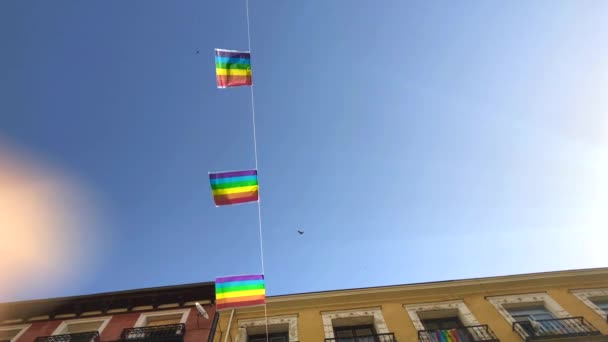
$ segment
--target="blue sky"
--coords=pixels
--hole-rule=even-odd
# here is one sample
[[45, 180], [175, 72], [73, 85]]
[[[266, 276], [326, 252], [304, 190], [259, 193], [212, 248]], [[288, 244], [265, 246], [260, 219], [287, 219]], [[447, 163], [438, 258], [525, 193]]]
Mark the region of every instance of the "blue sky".
[[[277, 294], [577, 268], [606, 266], [605, 242], [608, 238], [608, 46], [608, 3], [602, 1], [466, 2], [361, 1], [333, 0], [285, 1], [251, 0], [250, 11], [267, 292]], [[256, 205], [214, 208], [206, 175], [210, 171], [248, 169], [254, 166], [249, 88], [215, 89], [213, 48], [247, 49], [245, 1], [0, 1], [0, 66], [0, 147], [15, 157], [10, 160], [30, 166], [80, 194], [90, 214], [82, 215], [80, 206], [64, 205], [66, 213], [85, 216], [69, 231], [63, 226], [47, 227], [44, 220], [25, 241], [37, 246], [30, 261], [5, 255], [20, 272], [0, 294], [3, 301], [71, 295], [214, 280], [215, 276], [261, 272]], [[4, 223], [3, 235], [12, 236], [22, 229]], [[4, 239], [5, 246], [22, 246], [23, 240]], [[4, 203], [15, 202], [9, 192]], [[66, 252], [55, 260], [46, 256]]]

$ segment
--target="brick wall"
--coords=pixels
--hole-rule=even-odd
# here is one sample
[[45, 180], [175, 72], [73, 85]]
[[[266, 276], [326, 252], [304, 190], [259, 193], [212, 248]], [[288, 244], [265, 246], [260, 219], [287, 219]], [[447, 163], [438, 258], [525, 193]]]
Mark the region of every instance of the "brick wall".
[[[211, 318], [207, 320], [203, 317], [198, 318], [198, 311], [194, 308], [190, 308], [190, 312], [186, 324], [186, 329], [185, 342], [207, 342], [215, 312], [214, 308], [206, 306], [206, 310]], [[117, 313], [99, 317], [106, 317], [111, 316], [110, 320], [100, 336], [102, 342], [114, 341], [118, 340], [123, 329], [133, 327], [140, 316], [143, 312], [133, 312], [129, 313]], [[17, 342], [33, 342], [38, 336], [51, 336], [55, 329], [64, 321], [60, 319], [47, 321], [35, 322], [20, 336]], [[166, 310], [145, 311], [148, 312], [161, 312]]]

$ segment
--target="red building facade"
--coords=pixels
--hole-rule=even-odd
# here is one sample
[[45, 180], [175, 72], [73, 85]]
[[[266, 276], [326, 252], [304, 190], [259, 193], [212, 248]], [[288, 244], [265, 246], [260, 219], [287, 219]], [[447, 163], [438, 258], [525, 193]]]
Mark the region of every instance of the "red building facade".
[[[208, 282], [175, 286], [143, 289], [79, 296], [7, 303], [0, 304], [0, 342], [192, 342], [202, 342], [213, 341], [218, 318], [214, 306], [214, 282]], [[201, 304], [206, 314], [201, 314], [195, 306], [196, 301]]]

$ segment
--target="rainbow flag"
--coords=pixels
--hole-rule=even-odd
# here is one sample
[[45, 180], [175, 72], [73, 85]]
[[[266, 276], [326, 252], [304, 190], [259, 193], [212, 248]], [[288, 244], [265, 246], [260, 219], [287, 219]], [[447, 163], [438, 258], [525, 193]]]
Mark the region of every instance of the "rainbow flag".
[[216, 278], [215, 286], [216, 290], [216, 310], [231, 309], [266, 304], [264, 275], [243, 275], [239, 276], [222, 277]]
[[210, 173], [209, 175], [214, 201], [216, 206], [237, 204], [241, 203], [258, 201], [258, 190], [259, 188], [258, 183], [257, 170], [248, 170], [244, 171], [237, 171], [214, 173]]
[[250, 54], [250, 51], [243, 51], [215, 49], [215, 60], [216, 68], [217, 88], [223, 88], [239, 86], [248, 86], [252, 85], [252, 78]]

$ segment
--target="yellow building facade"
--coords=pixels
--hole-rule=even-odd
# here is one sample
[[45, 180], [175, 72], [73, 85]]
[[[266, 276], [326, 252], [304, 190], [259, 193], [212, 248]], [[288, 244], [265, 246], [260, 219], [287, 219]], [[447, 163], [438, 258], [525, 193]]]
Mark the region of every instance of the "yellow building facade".
[[270, 342], [467, 342], [471, 341], [492, 342], [555, 341], [608, 341], [608, 268], [602, 268], [436, 282], [275, 296], [267, 298], [267, 321], [262, 307], [239, 309], [234, 312], [231, 320], [231, 311], [222, 312], [214, 342], [266, 342], [266, 320]]

